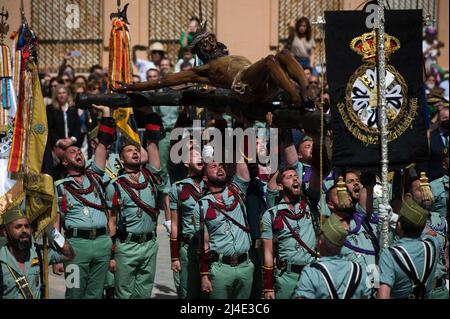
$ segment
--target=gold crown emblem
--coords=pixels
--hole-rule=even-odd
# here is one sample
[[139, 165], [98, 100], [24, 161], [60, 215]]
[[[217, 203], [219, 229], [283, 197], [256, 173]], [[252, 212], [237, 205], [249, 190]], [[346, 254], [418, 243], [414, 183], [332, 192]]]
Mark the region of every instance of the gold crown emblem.
[[[350, 44], [351, 49], [363, 57], [363, 61], [367, 61], [375, 58], [377, 50], [377, 36], [375, 31], [367, 33], [353, 39]], [[385, 55], [387, 61], [390, 56], [400, 48], [400, 42], [397, 38], [386, 33], [385, 36]]]

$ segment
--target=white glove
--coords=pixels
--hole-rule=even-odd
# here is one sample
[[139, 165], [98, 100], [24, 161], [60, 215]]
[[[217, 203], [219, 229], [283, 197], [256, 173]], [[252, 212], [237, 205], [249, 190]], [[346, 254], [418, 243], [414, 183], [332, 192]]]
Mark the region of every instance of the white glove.
[[387, 205], [379, 204], [379, 210], [378, 210], [380, 219], [381, 218], [386, 219], [389, 221], [389, 226], [395, 229], [398, 218], [398, 215], [394, 213], [392, 207], [389, 205]]
[[392, 215], [392, 211], [393, 211], [391, 206], [389, 205], [379, 204], [379, 206], [378, 213], [380, 218], [384, 219], [388, 219]]
[[214, 148], [210, 145], [208, 144], [203, 147], [203, 149], [202, 156], [205, 162], [211, 162], [213, 158], [214, 154]]
[[171, 222], [172, 221], [168, 220], [164, 222], [163, 221], [163, 226], [164, 226], [168, 234], [170, 235], [171, 231]]
[[60, 233], [58, 230], [51, 226], [47, 229], [47, 234], [51, 242], [54, 242], [58, 247], [62, 249], [64, 247], [65, 239]]

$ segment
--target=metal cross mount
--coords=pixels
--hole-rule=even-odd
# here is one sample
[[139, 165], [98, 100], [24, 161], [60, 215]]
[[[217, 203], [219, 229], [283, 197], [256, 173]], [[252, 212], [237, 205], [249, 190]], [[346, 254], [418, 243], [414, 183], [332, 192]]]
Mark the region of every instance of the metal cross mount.
[[130, 3], [125, 4], [124, 8], [122, 10], [121, 7], [121, 0], [117, 0], [117, 13], [111, 13], [110, 18], [112, 21], [114, 17], [115, 18], [119, 18], [117, 19], [122, 20], [128, 25], [130, 25], [130, 24], [127, 18], [127, 11], [129, 4]]
[[9, 26], [6, 21], [8, 20], [9, 14], [7, 10], [5, 11], [4, 7], [3, 5], [0, 14], [0, 44], [3, 44], [3, 41], [5, 36], [9, 31]]

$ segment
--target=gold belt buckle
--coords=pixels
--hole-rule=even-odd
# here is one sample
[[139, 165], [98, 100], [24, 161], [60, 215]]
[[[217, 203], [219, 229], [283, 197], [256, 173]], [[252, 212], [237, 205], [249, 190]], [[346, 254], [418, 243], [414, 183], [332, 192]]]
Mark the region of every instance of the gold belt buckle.
[[96, 229], [90, 229], [90, 231], [89, 238], [93, 240], [94, 239], [96, 238]]

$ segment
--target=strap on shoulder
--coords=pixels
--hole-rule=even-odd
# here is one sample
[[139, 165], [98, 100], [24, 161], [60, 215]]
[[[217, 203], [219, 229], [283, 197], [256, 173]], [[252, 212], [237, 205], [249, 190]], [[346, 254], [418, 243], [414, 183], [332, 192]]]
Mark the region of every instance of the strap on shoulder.
[[[388, 248], [391, 254], [398, 265], [407, 276], [412, 280], [414, 285], [416, 285], [420, 284], [420, 279], [419, 281], [418, 275], [415, 270], [413, 262], [407, 253], [400, 247], [393, 246]], [[402, 261], [401, 257], [403, 258], [404, 262]]]
[[338, 293], [337, 292], [333, 281], [328, 271], [324, 265], [320, 263], [313, 263], [309, 266], [318, 270], [319, 270], [323, 277], [327, 285], [327, 286], [330, 296], [331, 299], [339, 299]]
[[349, 277], [349, 281], [347, 285], [346, 290], [344, 294], [344, 299], [351, 299], [353, 296], [360, 283], [362, 276], [361, 266], [358, 264], [354, 262], [352, 262], [352, 269], [351, 273]]

